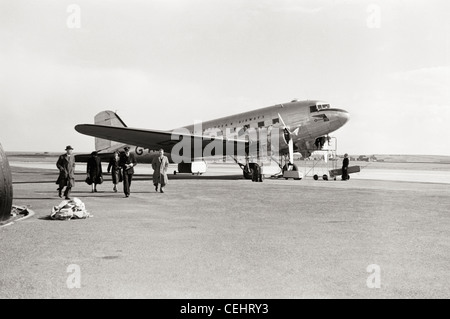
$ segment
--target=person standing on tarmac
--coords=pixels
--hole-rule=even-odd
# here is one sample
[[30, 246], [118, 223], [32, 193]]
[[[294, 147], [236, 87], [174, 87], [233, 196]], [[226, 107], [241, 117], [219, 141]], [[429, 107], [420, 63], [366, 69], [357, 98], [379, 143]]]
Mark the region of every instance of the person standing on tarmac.
[[66, 200], [70, 200], [69, 196], [72, 188], [75, 184], [75, 160], [73, 154], [72, 156], [73, 149], [69, 144], [66, 149], [66, 154], [60, 155], [56, 164], [56, 165], [60, 172], [58, 178], [56, 182], [59, 185], [58, 192], [59, 197], [62, 197], [62, 190], [66, 187], [64, 194]]
[[122, 181], [121, 168], [119, 165], [120, 158], [119, 153], [120, 152], [116, 151], [111, 158], [108, 165], [107, 172], [110, 173], [110, 171], [112, 176], [113, 190], [115, 192], [117, 192], [117, 184]]
[[98, 152], [94, 151], [95, 152], [92, 152], [90, 157], [87, 161], [87, 169], [86, 167], [87, 178], [89, 178], [92, 186], [92, 193], [97, 192], [97, 184], [101, 184], [103, 181], [101, 160], [98, 155]]
[[164, 194], [164, 188], [166, 185], [168, 181], [167, 171], [169, 163], [169, 162], [168, 158], [164, 155], [164, 150], [160, 148], [159, 152], [159, 156], [154, 158], [152, 162], [152, 167], [154, 171], [153, 174], [153, 183], [155, 187], [155, 190], [157, 193], [158, 189], [158, 184], [160, 184], [160, 192]]
[[348, 170], [349, 162], [348, 155], [347, 152], [344, 156], [344, 158], [342, 166], [342, 180], [348, 180]]
[[134, 168], [137, 164], [134, 154], [130, 153], [130, 147], [126, 146], [124, 149], [124, 153], [121, 154], [119, 165], [122, 168], [123, 172], [123, 189], [126, 197], [130, 197], [130, 188], [134, 172]]

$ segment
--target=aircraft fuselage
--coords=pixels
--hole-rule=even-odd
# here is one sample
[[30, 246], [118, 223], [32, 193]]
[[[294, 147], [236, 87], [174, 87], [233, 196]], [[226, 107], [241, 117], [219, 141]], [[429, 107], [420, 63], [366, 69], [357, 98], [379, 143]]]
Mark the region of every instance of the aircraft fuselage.
[[[335, 131], [344, 125], [349, 119], [349, 113], [343, 109], [331, 108], [329, 104], [322, 101], [316, 100], [294, 101], [263, 108], [213, 120], [204, 122], [199, 125], [190, 125], [182, 127], [190, 131], [190, 134], [215, 136], [226, 135], [227, 137], [234, 138], [238, 137], [243, 128], [254, 128], [252, 129], [265, 128], [269, 129], [277, 128], [282, 130], [283, 126], [280, 122], [279, 114], [290, 131], [298, 130], [294, 143], [296, 151], [309, 148], [312, 141], [319, 137], [327, 135]], [[287, 152], [288, 148], [287, 144], [281, 140], [280, 147], [280, 153]]]

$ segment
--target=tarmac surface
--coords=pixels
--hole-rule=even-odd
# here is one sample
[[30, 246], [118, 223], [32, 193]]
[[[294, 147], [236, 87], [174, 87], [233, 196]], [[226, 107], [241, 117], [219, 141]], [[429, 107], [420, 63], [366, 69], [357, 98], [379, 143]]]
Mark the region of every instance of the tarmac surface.
[[[242, 179], [238, 166], [212, 165], [204, 176], [170, 175], [165, 194], [155, 193], [149, 173], [143, 164], [133, 180], [131, 198], [125, 198], [120, 187], [118, 193], [112, 192], [111, 175], [105, 175], [105, 182], [98, 187], [99, 193], [90, 194], [90, 187], [83, 182], [85, 175], [82, 168], [77, 170], [77, 183], [71, 196], [81, 199], [94, 217], [82, 220], [59, 221], [48, 219], [52, 207], [62, 202], [56, 191], [57, 170], [38, 163], [23, 165], [9, 161], [13, 169], [14, 205], [29, 205], [36, 215], [0, 229], [0, 298], [450, 298], [450, 186], [445, 177], [443, 182], [429, 182], [430, 175], [419, 181], [398, 181], [366, 178], [363, 171], [349, 181], [315, 181], [309, 177], [300, 181], [266, 178], [262, 184]], [[379, 265], [379, 288], [368, 288], [374, 274], [369, 265]], [[81, 288], [71, 288], [75, 274]], [[447, 167], [437, 175], [450, 177]], [[409, 174], [415, 176], [415, 171], [410, 169]]]

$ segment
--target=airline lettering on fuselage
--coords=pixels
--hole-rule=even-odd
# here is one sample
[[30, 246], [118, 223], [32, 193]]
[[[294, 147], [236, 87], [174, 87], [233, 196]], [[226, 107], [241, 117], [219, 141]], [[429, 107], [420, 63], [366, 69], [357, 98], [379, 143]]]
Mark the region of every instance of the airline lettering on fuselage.
[[141, 154], [142, 156], [144, 152], [144, 148], [140, 147], [137, 146], [135, 149], [135, 153], [140, 156]]

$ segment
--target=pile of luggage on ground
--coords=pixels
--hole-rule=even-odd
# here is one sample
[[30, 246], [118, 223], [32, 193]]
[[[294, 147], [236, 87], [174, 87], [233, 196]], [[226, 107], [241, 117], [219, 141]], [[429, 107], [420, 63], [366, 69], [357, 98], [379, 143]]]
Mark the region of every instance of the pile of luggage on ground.
[[93, 217], [90, 213], [86, 210], [85, 205], [81, 200], [77, 198], [72, 198], [74, 199], [66, 200], [62, 201], [59, 205], [53, 207], [50, 217], [52, 219], [59, 220], [82, 219]]

